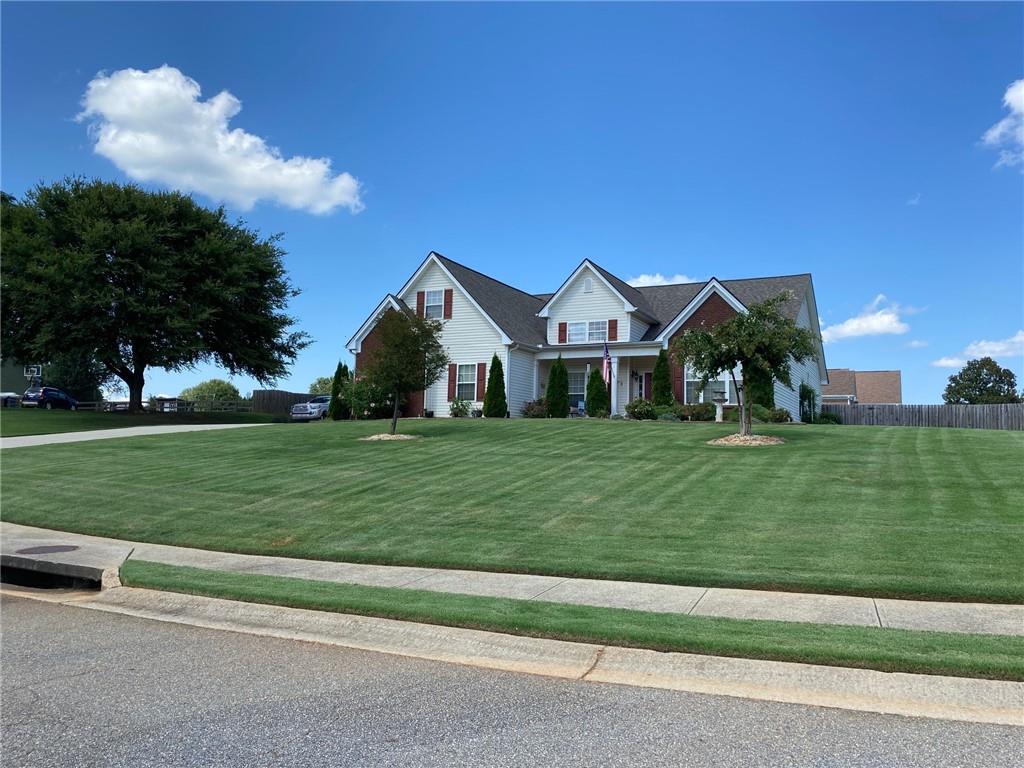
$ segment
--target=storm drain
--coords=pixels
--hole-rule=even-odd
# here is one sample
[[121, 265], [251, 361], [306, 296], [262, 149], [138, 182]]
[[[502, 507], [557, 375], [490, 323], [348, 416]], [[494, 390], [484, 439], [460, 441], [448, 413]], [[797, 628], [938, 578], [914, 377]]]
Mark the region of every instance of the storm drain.
[[[0, 581], [7, 584], [40, 589], [90, 589], [99, 591], [101, 587], [100, 580], [65, 574], [57, 563], [51, 564], [44, 560], [31, 561], [31, 567], [24, 567], [8, 564], [0, 564]], [[16, 550], [15, 555], [42, 555], [66, 553], [78, 550], [78, 545], [41, 545]]]

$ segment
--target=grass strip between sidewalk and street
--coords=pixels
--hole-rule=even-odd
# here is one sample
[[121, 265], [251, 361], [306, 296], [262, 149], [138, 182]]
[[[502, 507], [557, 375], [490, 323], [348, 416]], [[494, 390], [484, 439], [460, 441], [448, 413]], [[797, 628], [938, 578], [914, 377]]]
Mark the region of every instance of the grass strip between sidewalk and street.
[[885, 671], [1024, 681], [1024, 637], [958, 634], [861, 627], [720, 618], [434, 592], [412, 589], [377, 587], [243, 573], [215, 571], [129, 559], [120, 570], [124, 585], [225, 599], [485, 630], [517, 635], [656, 650], [873, 669]]

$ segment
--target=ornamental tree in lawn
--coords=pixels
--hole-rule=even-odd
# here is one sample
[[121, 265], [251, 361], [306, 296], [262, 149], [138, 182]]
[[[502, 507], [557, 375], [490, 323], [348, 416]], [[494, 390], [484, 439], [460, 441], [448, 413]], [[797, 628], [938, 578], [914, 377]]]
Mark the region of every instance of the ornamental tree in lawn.
[[507, 415], [508, 409], [505, 388], [503, 367], [498, 356], [494, 353], [491, 363], [483, 403], [483, 413], [485, 417], [503, 418]]
[[271, 385], [310, 341], [305, 333], [288, 331], [294, 321], [285, 311], [289, 299], [298, 294], [286, 276], [279, 236], [263, 238], [240, 222], [230, 224], [223, 209], [209, 210], [179, 192], [148, 192], [135, 185], [70, 178], [56, 184], [36, 186], [21, 200], [2, 194], [3, 271], [0, 280], [3, 297], [1, 336], [5, 355], [19, 359], [49, 360], [67, 353], [89, 354], [128, 386], [130, 411], [140, 411], [147, 367], [186, 370], [204, 362], [215, 362], [233, 375], [244, 374]]
[[687, 330], [673, 342], [672, 353], [677, 364], [688, 365], [701, 376], [700, 388], [706, 387], [708, 381], [728, 371], [738, 394], [740, 407], [740, 435], [751, 435], [751, 419], [749, 399], [742, 384], [736, 380], [735, 373], [737, 369], [745, 371], [754, 366], [788, 387], [792, 387], [790, 362], [800, 363], [816, 357], [817, 340], [812, 331], [799, 326], [781, 314], [780, 306], [793, 296], [787, 291], [761, 303], [749, 305], [747, 313], [739, 313], [709, 329], [701, 328]]
[[672, 389], [670, 369], [668, 355], [665, 349], [660, 349], [652, 374], [652, 387], [651, 398], [654, 406], [671, 406], [674, 402], [674, 397]]
[[411, 313], [388, 308], [378, 317], [375, 330], [379, 343], [368, 355], [368, 361], [360, 370], [360, 375], [369, 385], [387, 393], [393, 400], [390, 429], [392, 436], [396, 431], [400, 402], [411, 392], [425, 390], [439, 379], [449, 363], [449, 358], [440, 340], [441, 323], [435, 320], [419, 317]]
[[351, 417], [352, 411], [350, 398], [351, 382], [351, 375], [347, 365], [339, 362], [332, 380], [330, 392], [331, 398], [328, 410], [328, 417], [333, 420], [345, 420]]
[[586, 398], [586, 411], [589, 416], [596, 416], [601, 413], [608, 415], [610, 408], [610, 402], [608, 386], [604, 379], [600, 370], [595, 368], [591, 373], [587, 381]]
[[944, 402], [948, 404], [993, 404], [1022, 402], [1016, 390], [1016, 377], [1012, 370], [1002, 367], [991, 357], [984, 358], [969, 361], [959, 372], [949, 377], [943, 396]]
[[548, 382], [545, 397], [548, 418], [565, 418], [569, 416], [568, 370], [559, 355], [550, 368]]

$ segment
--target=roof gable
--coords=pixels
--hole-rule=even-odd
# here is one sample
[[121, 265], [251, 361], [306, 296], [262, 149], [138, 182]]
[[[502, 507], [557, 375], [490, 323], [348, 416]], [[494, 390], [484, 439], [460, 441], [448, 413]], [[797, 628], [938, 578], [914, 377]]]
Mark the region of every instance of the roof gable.
[[642, 294], [635, 288], [588, 259], [584, 259], [562, 284], [555, 293], [550, 294], [537, 314], [543, 318], [547, 317], [550, 306], [561, 297], [583, 270], [590, 269], [604, 285], [622, 300], [624, 311], [629, 312], [638, 312], [648, 319], [655, 319], [646, 300]]

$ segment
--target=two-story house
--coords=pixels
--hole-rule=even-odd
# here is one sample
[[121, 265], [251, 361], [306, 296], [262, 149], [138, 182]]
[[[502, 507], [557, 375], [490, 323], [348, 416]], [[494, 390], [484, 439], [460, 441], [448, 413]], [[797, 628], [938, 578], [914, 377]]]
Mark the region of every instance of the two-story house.
[[[412, 312], [443, 322], [442, 340], [451, 361], [446, 375], [424, 392], [411, 394], [403, 413], [414, 417], [430, 410], [437, 416], [448, 416], [450, 403], [456, 396], [481, 407], [492, 355], [497, 354], [503, 365], [510, 416], [519, 416], [524, 403], [543, 397], [551, 362], [561, 355], [569, 371], [570, 404], [584, 402], [587, 377], [592, 369], [601, 367], [606, 343], [611, 360], [611, 411], [622, 414], [629, 400], [650, 397], [652, 372], [659, 350], [668, 348], [673, 339], [688, 328], [712, 325], [784, 291], [791, 294], [782, 311], [798, 324], [811, 329], [819, 339], [818, 358], [792, 367], [793, 389], [775, 383], [775, 403], [799, 419], [798, 386], [805, 382], [819, 392], [827, 378], [812, 280], [809, 274], [656, 286], [634, 287], [585, 258], [554, 293], [530, 295], [432, 251], [397, 293], [386, 295], [346, 345], [355, 358], [356, 373], [373, 347], [376, 319], [387, 309]], [[685, 403], [709, 401], [716, 396], [725, 396], [730, 404], [738, 399], [728, 374], [700, 389], [697, 374], [673, 365], [672, 378], [676, 399]]]

